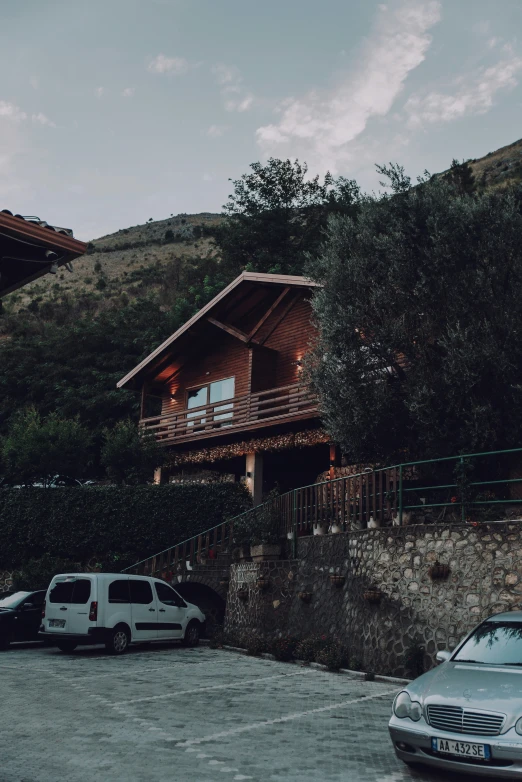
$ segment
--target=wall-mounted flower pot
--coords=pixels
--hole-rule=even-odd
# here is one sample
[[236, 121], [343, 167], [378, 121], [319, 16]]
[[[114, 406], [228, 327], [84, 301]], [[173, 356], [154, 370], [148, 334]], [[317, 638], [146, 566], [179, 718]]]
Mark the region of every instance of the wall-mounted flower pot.
[[450, 572], [450, 568], [448, 564], [441, 563], [437, 561], [429, 568], [428, 574], [432, 580], [443, 580], [449, 577]]
[[269, 588], [270, 582], [268, 578], [261, 577], [257, 579], [257, 585], [260, 591], [265, 591]]
[[331, 584], [339, 588], [343, 586], [345, 582], [345, 576], [340, 575], [336, 574], [331, 574], [330, 577]]
[[363, 594], [363, 598], [368, 602], [374, 604], [380, 603], [381, 599], [382, 601], [383, 594], [380, 590], [376, 589], [367, 589]]
[[306, 603], [310, 603], [312, 599], [312, 592], [302, 591], [298, 593], [298, 596], [300, 600]]
[[281, 552], [281, 545], [279, 544], [262, 543], [258, 545], [254, 545], [250, 547], [250, 554], [254, 562], [271, 561], [279, 559]]
[[238, 599], [244, 601], [248, 600], [248, 589], [245, 587], [240, 587], [237, 591], [237, 595]]

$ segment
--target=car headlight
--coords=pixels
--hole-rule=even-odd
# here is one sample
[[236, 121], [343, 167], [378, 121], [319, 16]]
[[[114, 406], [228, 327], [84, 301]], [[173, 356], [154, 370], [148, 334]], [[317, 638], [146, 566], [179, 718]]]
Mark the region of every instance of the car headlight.
[[409, 693], [407, 691], [403, 691], [397, 695], [393, 705], [393, 711], [396, 716], [401, 719], [408, 718], [412, 719], [414, 722], [420, 720], [422, 713], [422, 708], [420, 703], [411, 700]]
[[522, 718], [521, 718], [516, 722], [515, 727], [515, 729], [517, 733], [517, 734], [522, 735]]

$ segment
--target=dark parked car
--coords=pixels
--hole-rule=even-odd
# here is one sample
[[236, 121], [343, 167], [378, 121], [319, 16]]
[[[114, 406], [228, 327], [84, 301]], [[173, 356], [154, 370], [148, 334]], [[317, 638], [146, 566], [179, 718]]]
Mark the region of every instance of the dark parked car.
[[41, 620], [43, 603], [45, 598], [46, 590], [31, 591], [19, 591], [7, 596], [0, 594], [0, 649], [6, 649], [12, 641], [37, 640]]

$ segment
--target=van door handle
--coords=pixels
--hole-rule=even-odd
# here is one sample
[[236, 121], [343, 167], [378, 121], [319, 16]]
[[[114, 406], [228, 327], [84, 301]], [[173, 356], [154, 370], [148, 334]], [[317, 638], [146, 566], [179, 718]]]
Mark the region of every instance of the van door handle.
[[165, 612], [165, 609], [159, 609], [159, 612]]
[[58, 610], [65, 611], [67, 610], [67, 607], [62, 607]]
[[153, 608], [149, 608], [150, 613], [151, 612], [153, 612], [156, 610]]

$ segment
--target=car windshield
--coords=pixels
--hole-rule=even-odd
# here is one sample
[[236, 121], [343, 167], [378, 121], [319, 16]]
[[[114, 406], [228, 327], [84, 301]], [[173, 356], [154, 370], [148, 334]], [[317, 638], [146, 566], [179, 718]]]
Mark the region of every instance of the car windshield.
[[454, 662], [470, 662], [494, 665], [513, 665], [522, 666], [522, 622], [487, 622], [478, 627], [473, 634], [465, 643], [453, 659]]
[[24, 591], [19, 591], [0, 600], [0, 608], [11, 608], [15, 607], [25, 599], [31, 593]]

